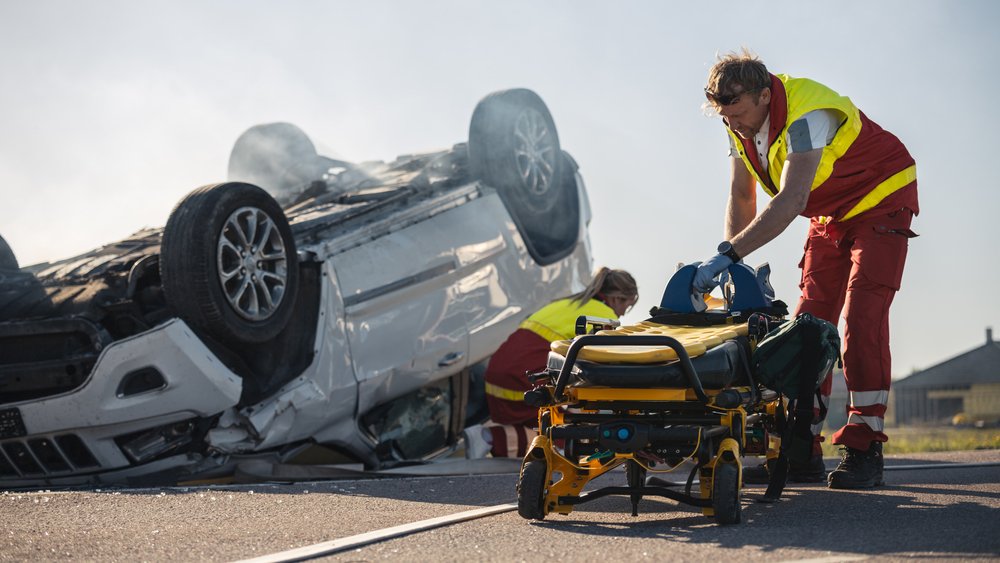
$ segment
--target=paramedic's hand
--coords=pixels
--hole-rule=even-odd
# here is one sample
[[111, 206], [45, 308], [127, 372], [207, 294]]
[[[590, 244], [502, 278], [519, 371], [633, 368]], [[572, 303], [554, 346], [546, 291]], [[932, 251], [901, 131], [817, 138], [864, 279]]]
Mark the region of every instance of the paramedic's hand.
[[732, 260], [728, 257], [722, 254], [718, 254], [701, 263], [696, 270], [692, 283], [692, 288], [697, 291], [703, 293], [708, 293], [720, 283], [715, 278], [732, 264]]

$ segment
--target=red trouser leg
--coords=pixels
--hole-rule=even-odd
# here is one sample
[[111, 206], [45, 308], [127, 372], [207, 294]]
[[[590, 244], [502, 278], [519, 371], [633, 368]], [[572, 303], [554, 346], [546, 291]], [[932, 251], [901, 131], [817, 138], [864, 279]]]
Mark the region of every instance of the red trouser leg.
[[895, 289], [867, 280], [863, 275], [852, 273], [846, 305], [843, 355], [844, 359], [844, 371], [850, 393], [849, 417], [847, 424], [833, 435], [832, 442], [867, 451], [872, 441], [884, 442], [888, 440], [884, 432], [884, 420], [891, 378], [891, 362], [889, 346], [889, 308], [895, 294]]
[[[833, 239], [827, 235], [825, 227], [812, 220], [800, 267], [803, 271], [800, 286], [802, 293], [794, 314], [808, 313], [837, 325], [845, 302], [847, 285], [852, 266], [850, 251], [840, 249]], [[823, 452], [820, 443], [824, 440], [821, 433], [824, 422], [820, 421], [812, 427], [815, 440], [812, 453], [817, 456]], [[820, 388], [820, 399], [828, 406], [832, 388], [833, 379], [832, 374], [825, 379]], [[820, 413], [819, 404], [814, 407], [814, 417]]]
[[889, 346], [889, 311], [895, 292], [899, 289], [908, 246], [909, 227], [912, 214], [907, 208], [893, 214], [861, 219], [829, 229], [814, 223], [810, 229], [810, 234], [823, 232], [823, 237], [810, 237], [803, 263], [803, 301], [811, 300], [807, 290], [812, 282], [818, 295], [828, 298], [832, 292], [843, 287], [844, 271], [849, 266], [845, 294], [843, 299], [845, 326], [843, 341], [844, 374], [851, 397], [847, 424], [833, 435], [832, 443], [867, 451], [873, 441], [885, 442], [888, 438], [884, 433], [884, 418], [891, 379], [891, 358]]
[[851, 252], [854, 265], [849, 282], [845, 308], [844, 363], [845, 376], [851, 399], [848, 409], [848, 423], [833, 436], [832, 442], [867, 451], [872, 441], [886, 442], [888, 438], [884, 432], [884, 420], [891, 380], [891, 358], [889, 340], [889, 312], [895, 293], [899, 289], [908, 249], [908, 237], [915, 236], [909, 228], [913, 213], [905, 208], [892, 214], [861, 221], [850, 228]]

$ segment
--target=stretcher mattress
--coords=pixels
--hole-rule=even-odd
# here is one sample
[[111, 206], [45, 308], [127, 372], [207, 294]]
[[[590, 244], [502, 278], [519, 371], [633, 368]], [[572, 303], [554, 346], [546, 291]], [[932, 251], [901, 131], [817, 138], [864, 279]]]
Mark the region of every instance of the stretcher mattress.
[[[691, 387], [690, 381], [680, 366], [679, 362], [651, 364], [606, 364], [577, 360], [573, 377], [576, 384], [624, 388], [660, 388], [683, 389]], [[743, 368], [744, 362], [737, 341], [729, 340], [692, 360], [692, 365], [704, 389], [721, 389], [745, 382], [747, 370]], [[551, 369], [561, 369], [564, 362], [564, 356], [550, 355], [547, 366]]]
[[[692, 359], [702, 355], [725, 342], [748, 334], [748, 324], [704, 326], [679, 326], [659, 324], [648, 321], [643, 321], [633, 325], [622, 326], [614, 330], [600, 331], [596, 334], [627, 338], [631, 335], [667, 335], [677, 340]], [[577, 359], [596, 363], [617, 364], [660, 364], [677, 360], [677, 354], [672, 348], [665, 346], [628, 346], [603, 345], [583, 347], [579, 352]], [[551, 343], [550, 350], [565, 357], [573, 340], [559, 340]]]

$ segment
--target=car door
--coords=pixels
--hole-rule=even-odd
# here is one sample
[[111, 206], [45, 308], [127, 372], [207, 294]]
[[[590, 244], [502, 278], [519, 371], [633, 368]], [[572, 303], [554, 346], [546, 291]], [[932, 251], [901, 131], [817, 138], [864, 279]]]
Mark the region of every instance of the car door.
[[355, 374], [358, 380], [358, 413], [362, 415], [374, 407], [464, 369], [468, 360], [468, 340], [467, 317], [462, 307], [457, 283], [459, 272], [454, 250], [463, 237], [462, 231], [449, 227], [448, 216], [454, 209], [414, 223], [338, 254], [333, 260], [344, 298], [345, 326]]
[[567, 257], [542, 267], [532, 258], [520, 233], [501, 200], [494, 192], [464, 206], [463, 222], [464, 244], [455, 249], [463, 274], [461, 282], [462, 301], [467, 313], [470, 334], [469, 349], [470, 362], [474, 363], [489, 357], [526, 317], [554, 299], [570, 296], [582, 290], [588, 282], [591, 269], [589, 243], [584, 235]]

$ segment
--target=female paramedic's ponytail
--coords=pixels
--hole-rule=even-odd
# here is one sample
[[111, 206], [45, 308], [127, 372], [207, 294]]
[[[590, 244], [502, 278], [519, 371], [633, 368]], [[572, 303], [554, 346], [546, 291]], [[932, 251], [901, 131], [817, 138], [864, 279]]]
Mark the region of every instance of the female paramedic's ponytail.
[[636, 282], [632, 275], [624, 270], [601, 267], [595, 274], [590, 284], [581, 292], [570, 298], [581, 305], [593, 298], [600, 295], [617, 294], [629, 297], [637, 296], [638, 292]]

